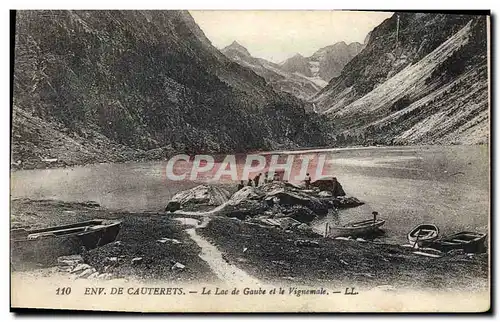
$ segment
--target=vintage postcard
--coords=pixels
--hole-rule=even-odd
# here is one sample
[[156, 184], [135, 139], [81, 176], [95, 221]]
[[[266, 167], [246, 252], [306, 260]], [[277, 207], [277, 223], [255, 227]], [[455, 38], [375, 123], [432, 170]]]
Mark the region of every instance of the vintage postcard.
[[144, 312], [484, 312], [490, 310], [490, 85], [489, 12], [276, 11], [68, 10], [20, 10], [11, 12], [13, 45], [11, 160], [10, 257], [12, 311], [25, 308]]

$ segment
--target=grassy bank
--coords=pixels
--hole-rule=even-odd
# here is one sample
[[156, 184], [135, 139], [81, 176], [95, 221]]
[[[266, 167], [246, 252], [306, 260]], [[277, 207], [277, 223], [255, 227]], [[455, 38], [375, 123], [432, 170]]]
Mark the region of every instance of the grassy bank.
[[199, 234], [211, 241], [224, 253], [227, 260], [234, 263], [252, 275], [266, 281], [277, 283], [289, 283], [318, 284], [336, 282], [370, 287], [387, 284], [400, 287], [423, 288], [481, 288], [487, 286], [488, 270], [488, 254], [476, 254], [470, 258], [464, 254], [434, 258], [423, 257], [413, 254], [411, 250], [395, 245], [378, 244], [362, 242], [329, 239], [321, 237], [305, 239], [318, 241], [319, 247], [305, 247], [295, 245], [296, 240], [305, 238], [294, 233], [289, 233], [273, 228], [262, 227], [227, 218], [214, 218], [206, 227], [198, 229]]
[[[434, 289], [485, 289], [488, 285], [488, 253], [470, 256], [463, 254], [446, 255], [441, 258], [429, 258], [413, 254], [412, 250], [393, 245], [330, 239], [319, 237], [304, 236], [294, 232], [285, 232], [279, 229], [264, 227], [225, 217], [213, 217], [205, 228], [198, 228], [197, 232], [220, 250], [225, 260], [264, 282], [276, 284], [321, 285], [336, 283], [343, 286], [371, 287], [388, 284], [396, 287]], [[58, 201], [21, 199], [12, 201], [11, 226], [25, 226], [40, 227], [77, 222], [94, 218], [122, 220], [122, 226], [116, 242], [90, 251], [84, 257], [85, 261], [99, 272], [111, 273], [115, 278], [127, 278], [170, 281], [216, 282], [217, 278], [206, 262], [199, 257], [201, 250], [184, 230], [188, 227], [170, 217], [159, 213], [141, 213], [111, 212], [92, 203], [67, 203]], [[36, 263], [16, 263], [15, 270], [30, 270], [41, 267]], [[315, 241], [319, 247], [298, 246], [295, 241], [303, 239]], [[185, 265], [185, 269], [177, 270], [171, 268], [176, 262]], [[168, 242], [162, 243], [157, 241], [162, 238], [176, 239], [179, 243]], [[132, 258], [142, 257], [141, 263], [133, 264]], [[117, 262], [110, 265], [109, 257], [117, 257]]]

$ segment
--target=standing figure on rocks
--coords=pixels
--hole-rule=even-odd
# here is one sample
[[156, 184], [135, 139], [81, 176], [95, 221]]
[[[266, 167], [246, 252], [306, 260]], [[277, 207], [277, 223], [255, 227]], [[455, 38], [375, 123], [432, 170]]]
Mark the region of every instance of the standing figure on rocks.
[[245, 181], [241, 180], [237, 187], [237, 191], [241, 190], [244, 186], [244, 182]]
[[254, 177], [254, 183], [255, 187], [258, 187], [260, 179], [261, 174], [259, 173], [258, 175]]
[[305, 188], [308, 189], [310, 188], [311, 180], [310, 174], [308, 173], [306, 173], [306, 177], [304, 183], [305, 181]]
[[253, 186], [252, 179], [249, 178], [247, 184], [247, 186]]

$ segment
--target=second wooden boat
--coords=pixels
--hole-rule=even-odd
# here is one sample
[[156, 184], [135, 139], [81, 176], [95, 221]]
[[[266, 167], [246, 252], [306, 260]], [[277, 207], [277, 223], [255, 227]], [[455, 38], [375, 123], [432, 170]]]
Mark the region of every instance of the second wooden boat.
[[331, 237], [366, 236], [375, 233], [381, 226], [385, 224], [385, 220], [377, 219], [369, 219], [361, 221], [352, 222], [342, 226], [333, 226], [328, 229], [328, 236]]
[[462, 249], [466, 252], [479, 252], [485, 249], [485, 242], [487, 234], [483, 233], [480, 233], [464, 231], [448, 236], [436, 241], [434, 247], [446, 252], [455, 249]]
[[422, 224], [413, 228], [408, 234], [408, 240], [410, 244], [414, 247], [420, 247], [429, 243], [437, 239], [439, 235], [439, 230], [437, 226], [433, 224]]

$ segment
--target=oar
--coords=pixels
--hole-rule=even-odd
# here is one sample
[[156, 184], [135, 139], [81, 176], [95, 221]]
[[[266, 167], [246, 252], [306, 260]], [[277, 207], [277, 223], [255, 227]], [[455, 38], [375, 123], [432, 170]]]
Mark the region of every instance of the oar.
[[417, 232], [417, 236], [415, 242], [413, 246], [414, 249], [417, 245], [421, 230], [419, 229]]

